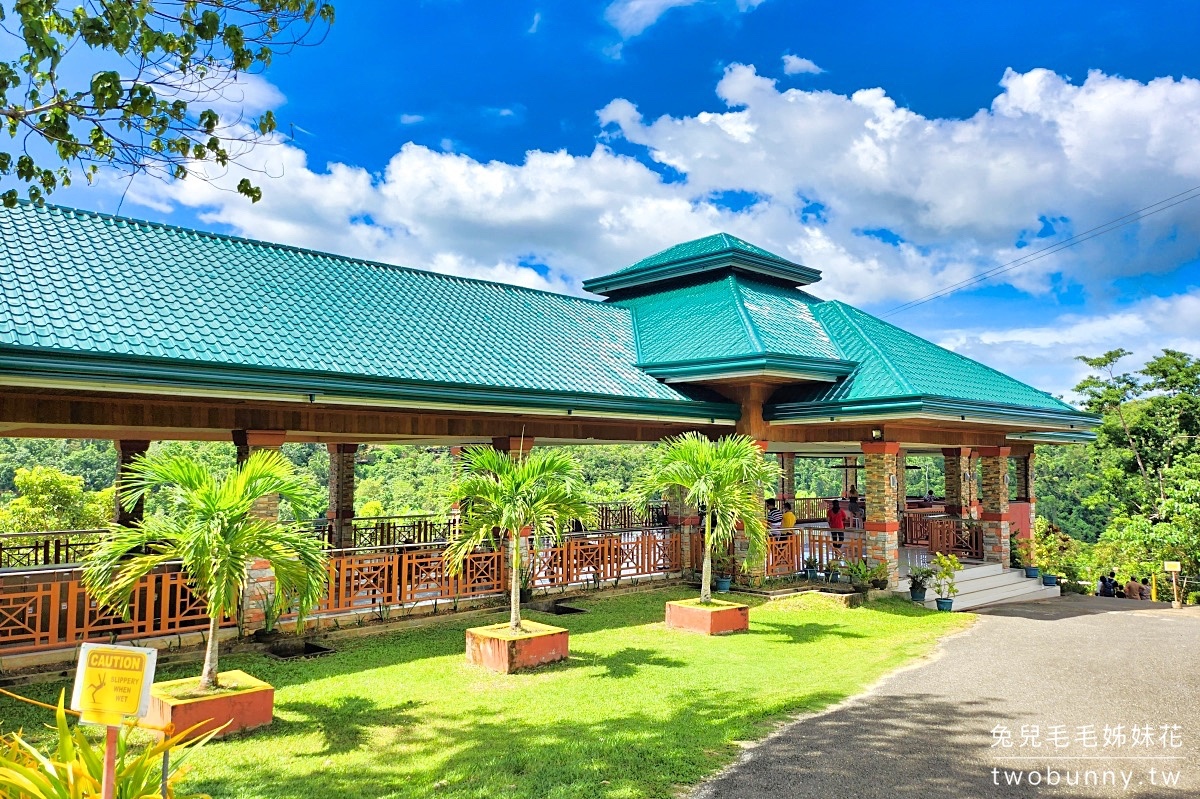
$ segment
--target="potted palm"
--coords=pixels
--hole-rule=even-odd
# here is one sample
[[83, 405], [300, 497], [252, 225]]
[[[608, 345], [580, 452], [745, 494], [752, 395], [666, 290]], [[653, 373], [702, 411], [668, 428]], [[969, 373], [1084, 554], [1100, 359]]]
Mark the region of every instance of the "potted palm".
[[956, 572], [961, 570], [961, 563], [955, 554], [939, 553], [935, 554], [932, 580], [935, 591], [938, 595], [936, 602], [938, 611], [952, 611], [953, 596], [958, 593], [955, 581]]
[[510, 595], [510, 617], [509, 622], [466, 630], [466, 655], [469, 662], [505, 673], [566, 659], [569, 645], [568, 630], [526, 620], [520, 614], [522, 575], [529, 572], [523, 565], [522, 531], [531, 549], [548, 540], [559, 541], [573, 519], [585, 524], [592, 522], [595, 510], [589, 505], [577, 461], [559, 450], [537, 449], [522, 457], [514, 457], [489, 447], [466, 448], [462, 456], [464, 471], [452, 488], [452, 498], [459, 503], [462, 512], [460, 528], [443, 553], [450, 574], [460, 575], [469, 556], [487, 543], [496, 548], [508, 543]]
[[908, 572], [910, 599], [915, 602], [924, 602], [928, 585], [935, 573], [934, 569], [927, 566], [914, 567]]
[[246, 590], [249, 570], [256, 561], [266, 561], [275, 573], [276, 597], [289, 596], [301, 618], [318, 603], [325, 589], [325, 557], [321, 541], [302, 524], [263, 518], [255, 514], [256, 501], [274, 495], [289, 503], [299, 518], [312, 517], [323, 498], [312, 484], [296, 474], [291, 463], [275, 450], [258, 450], [221, 480], [189, 456], [154, 454], [136, 459], [129, 466], [121, 493], [121, 502], [128, 510], [153, 491], [165, 491], [171, 500], [167, 514], [147, 517], [133, 527], [114, 526], [92, 552], [83, 573], [83, 583], [96, 602], [128, 617], [132, 596], [146, 576], [176, 562], [189, 581], [189, 587], [207, 606], [209, 625], [201, 677], [154, 684], [149, 719], [161, 727], [171, 722], [178, 730], [208, 718], [209, 724], [197, 728], [198, 735], [228, 722], [221, 735], [271, 723], [274, 688], [240, 671], [218, 672], [219, 629], [222, 619], [235, 616]]
[[635, 489], [641, 501], [648, 503], [673, 490], [681, 490], [687, 504], [702, 509], [700, 516], [703, 521], [703, 561], [699, 599], [666, 603], [666, 622], [668, 626], [715, 634], [748, 630], [748, 606], [713, 600], [711, 590], [714, 552], [728, 552], [738, 529], [742, 530], [748, 545], [742, 567], [748, 571], [752, 564], [765, 562], [767, 530], [761, 509], [761, 486], [775, 484], [780, 470], [775, 464], [767, 461], [755, 441], [744, 435], [725, 436], [714, 442], [695, 432], [667, 439], [653, 454], [646, 473], [640, 478]]
[[816, 581], [818, 576], [819, 562], [815, 556], [807, 556], [804, 561], [806, 579], [810, 581]]

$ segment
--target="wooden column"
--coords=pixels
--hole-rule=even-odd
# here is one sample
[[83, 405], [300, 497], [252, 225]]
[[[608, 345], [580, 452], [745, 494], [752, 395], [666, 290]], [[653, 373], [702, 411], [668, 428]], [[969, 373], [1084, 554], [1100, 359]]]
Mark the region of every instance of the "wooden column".
[[144, 456], [150, 447], [150, 440], [115, 440], [118, 457], [117, 473], [115, 484], [115, 503], [113, 520], [116, 524], [127, 527], [133, 526], [141, 522], [144, 514], [144, 499], [140, 499], [133, 509], [126, 511], [121, 502], [121, 490], [128, 467], [136, 457]]
[[328, 508], [326, 516], [328, 520], [329, 540], [333, 547], [340, 549], [354, 546], [353, 524], [355, 499], [355, 460], [359, 445], [351, 443], [328, 443], [327, 447], [330, 461], [328, 489]]
[[897, 442], [875, 441], [865, 441], [860, 444], [863, 450], [866, 475], [865, 493], [868, 499], [866, 519], [864, 523], [865, 545], [865, 555], [870, 563], [885, 562], [887, 566], [889, 586], [896, 587], [899, 579], [899, 541], [900, 519], [897, 502], [902, 483], [902, 477], [896, 473], [900, 446]]
[[1007, 569], [1009, 562], [1009, 480], [1008, 461], [1010, 447], [989, 447], [978, 449], [983, 486], [982, 499], [983, 548], [985, 561], [999, 561]]
[[504, 436], [492, 438], [492, 446], [499, 451], [505, 452], [518, 458], [522, 458], [530, 452], [535, 444], [535, 439], [530, 436]]

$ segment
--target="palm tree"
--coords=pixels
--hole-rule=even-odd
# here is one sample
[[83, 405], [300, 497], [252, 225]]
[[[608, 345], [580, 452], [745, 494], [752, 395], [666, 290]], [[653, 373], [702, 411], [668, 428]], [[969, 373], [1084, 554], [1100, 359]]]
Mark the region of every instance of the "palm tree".
[[692, 432], [668, 439], [653, 453], [647, 473], [639, 480], [635, 490], [646, 503], [656, 500], [666, 491], [681, 490], [687, 504], [699, 509], [703, 517], [704, 537], [704, 555], [700, 599], [703, 604], [711, 603], [712, 552], [717, 548], [728, 550], [740, 522], [749, 545], [743, 569], [765, 557], [767, 533], [761, 502], [762, 486], [776, 483], [779, 473], [778, 466], [764, 458], [755, 440], [743, 435], [725, 436], [714, 442], [698, 433]]
[[275, 450], [259, 450], [221, 480], [187, 455], [152, 455], [135, 459], [124, 476], [120, 500], [127, 509], [154, 490], [166, 490], [172, 499], [168, 514], [150, 516], [134, 527], [115, 527], [89, 557], [82, 581], [97, 602], [128, 614], [132, 596], [142, 578], [166, 563], [179, 561], [193, 591], [208, 604], [209, 632], [200, 688], [218, 687], [218, 630], [221, 618], [235, 614], [242, 598], [251, 564], [259, 558], [269, 562], [275, 573], [277, 603], [294, 602], [302, 618], [319, 600], [325, 588], [325, 558], [321, 541], [300, 525], [255, 517], [255, 501], [274, 494], [289, 503], [299, 518], [311, 517], [322, 497], [316, 488], [296, 474], [291, 463]]
[[573, 519], [588, 523], [595, 512], [586, 502], [579, 466], [574, 458], [558, 450], [536, 450], [521, 459], [482, 445], [466, 449], [463, 454], [464, 472], [452, 488], [452, 496], [463, 508], [463, 518], [460, 532], [446, 549], [444, 556], [451, 574], [460, 574], [467, 557], [484, 543], [496, 544], [496, 538], [508, 537], [510, 548], [510, 628], [514, 633], [522, 631], [520, 614], [521, 556], [520, 537], [523, 529], [530, 529], [532, 546], [536, 547], [539, 541], [551, 538], [557, 541]]

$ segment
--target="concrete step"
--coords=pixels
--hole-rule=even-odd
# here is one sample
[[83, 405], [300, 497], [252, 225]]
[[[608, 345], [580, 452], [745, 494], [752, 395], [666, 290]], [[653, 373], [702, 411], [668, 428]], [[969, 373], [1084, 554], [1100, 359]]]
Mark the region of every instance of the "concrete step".
[[[1007, 602], [1027, 601], [1059, 596], [1059, 588], [1042, 586], [1040, 579], [1026, 578], [1023, 571], [1018, 569], [1005, 569], [999, 564], [971, 565], [959, 571], [956, 577], [956, 586], [959, 592], [954, 598], [954, 610], [962, 610]], [[924, 606], [931, 608], [936, 608], [936, 595], [930, 586]], [[895, 593], [900, 596], [908, 596], [908, 580], [901, 581]]]
[[[1009, 602], [1021, 602], [1060, 596], [1059, 586], [1043, 586], [1031, 579], [1025, 582], [1006, 585], [968, 593], [960, 593], [954, 597], [953, 609], [956, 611]], [[924, 604], [927, 608], [936, 609], [936, 597], [931, 597]]]
[[[956, 584], [962, 592], [977, 581], [989, 580], [1013, 573], [1016, 570], [1006, 570], [998, 563], [965, 566], [956, 573]], [[907, 578], [902, 578], [898, 584], [897, 591], [908, 592], [909, 582]], [[1019, 571], [1015, 573], [1024, 574]]]

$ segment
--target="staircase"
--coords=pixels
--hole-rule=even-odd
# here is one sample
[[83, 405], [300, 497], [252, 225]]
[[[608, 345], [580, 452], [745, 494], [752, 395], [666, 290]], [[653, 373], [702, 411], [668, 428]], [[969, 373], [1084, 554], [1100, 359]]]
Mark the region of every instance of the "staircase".
[[[1057, 586], [1043, 586], [1040, 579], [1026, 578], [1021, 569], [1003, 569], [1000, 564], [967, 565], [956, 574], [956, 583], [959, 593], [954, 596], [953, 610], [957, 611], [1002, 603], [1023, 602], [1058, 597], [1061, 589]], [[902, 578], [895, 593], [906, 598], [910, 595], [908, 578]], [[936, 595], [931, 584], [926, 594], [927, 600], [922, 604], [931, 609], [936, 607]]]

